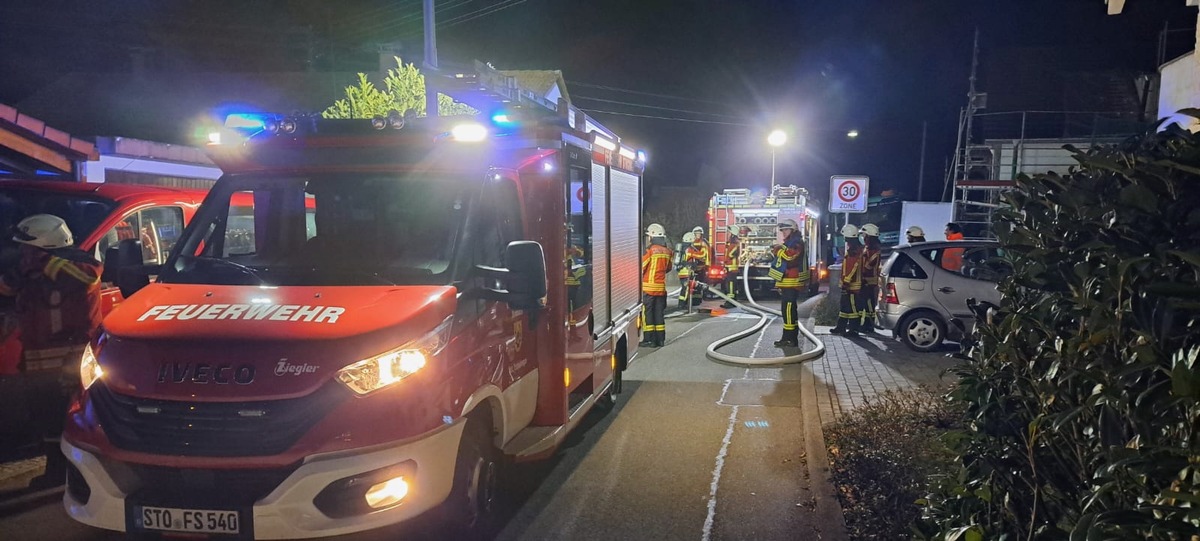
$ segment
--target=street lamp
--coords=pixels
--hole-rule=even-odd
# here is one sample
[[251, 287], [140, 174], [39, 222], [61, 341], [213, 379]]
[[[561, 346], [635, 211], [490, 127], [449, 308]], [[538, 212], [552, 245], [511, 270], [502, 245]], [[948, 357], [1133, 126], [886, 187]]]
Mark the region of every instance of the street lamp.
[[775, 184], [775, 159], [776, 149], [786, 143], [787, 139], [787, 134], [783, 131], [778, 129], [773, 131], [768, 135], [767, 140], [768, 144], [772, 147], [771, 152], [772, 159], [771, 164], [771, 187], [770, 194], [773, 196]]

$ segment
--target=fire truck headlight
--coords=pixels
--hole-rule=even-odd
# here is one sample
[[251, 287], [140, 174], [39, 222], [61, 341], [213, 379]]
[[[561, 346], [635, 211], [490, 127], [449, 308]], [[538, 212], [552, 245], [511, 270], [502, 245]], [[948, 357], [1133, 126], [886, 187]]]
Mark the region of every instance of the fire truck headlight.
[[352, 364], [340, 370], [337, 374], [337, 379], [359, 395], [364, 395], [394, 384], [414, 374], [424, 368], [431, 359], [443, 350], [449, 341], [453, 319], [451, 315], [429, 333], [401, 347]]
[[80, 376], [83, 389], [87, 389], [102, 377], [104, 373], [92, 348], [90, 343], [85, 348], [81, 358], [80, 369]]
[[485, 140], [488, 134], [487, 130], [483, 125], [475, 123], [465, 123], [453, 127], [451, 131], [451, 135], [454, 140], [461, 142], [477, 142]]

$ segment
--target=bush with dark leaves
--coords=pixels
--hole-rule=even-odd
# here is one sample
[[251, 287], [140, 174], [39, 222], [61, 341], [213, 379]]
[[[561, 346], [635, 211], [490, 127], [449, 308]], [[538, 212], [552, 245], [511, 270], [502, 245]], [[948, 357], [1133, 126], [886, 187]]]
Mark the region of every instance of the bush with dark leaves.
[[916, 501], [924, 495], [930, 475], [952, 470], [955, 457], [944, 441], [945, 435], [953, 431], [961, 419], [961, 412], [955, 411], [942, 392], [921, 388], [898, 391], [889, 391], [875, 397], [868, 404], [853, 411], [826, 430], [832, 474], [831, 479], [838, 492], [850, 537], [856, 540], [908, 540], [914, 522], [920, 517], [921, 510]]

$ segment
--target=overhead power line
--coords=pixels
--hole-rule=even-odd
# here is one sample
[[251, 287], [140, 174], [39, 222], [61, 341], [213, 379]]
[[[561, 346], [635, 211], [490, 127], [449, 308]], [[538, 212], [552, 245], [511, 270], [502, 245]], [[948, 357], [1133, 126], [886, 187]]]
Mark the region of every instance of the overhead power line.
[[[524, 3], [528, 0], [505, 0], [488, 8], [484, 8], [470, 14], [463, 15], [447, 21], [443, 24], [448, 27], [468, 22]], [[477, 16], [469, 17], [477, 13]], [[443, 26], [442, 23], [437, 26]]]
[[[446, 28], [454, 26], [484, 17], [524, 3], [528, 0], [502, 0], [499, 2], [476, 10], [471, 12], [448, 18], [437, 22], [437, 28]], [[406, 38], [418, 35], [414, 33], [410, 33], [401, 37]]]
[[647, 92], [601, 85], [592, 84], [575, 81], [567, 83], [572, 86], [580, 86], [624, 93], [642, 95], [670, 99], [690, 101], [717, 105], [728, 106], [728, 104], [720, 102], [666, 94]]
[[[415, 11], [402, 15], [398, 15], [362, 25], [359, 29], [359, 34], [361, 35], [373, 32], [393, 32], [401, 30], [415, 23], [419, 26], [424, 16], [424, 9], [417, 4]], [[445, 5], [435, 8], [439, 12], [445, 13], [471, 3], [476, 0], [449, 0]]]
[[714, 113], [665, 107], [615, 100], [603, 99], [577, 95], [572, 98], [583, 100], [601, 102], [640, 108], [653, 109], [674, 112], [690, 114], [720, 117], [731, 118], [740, 118], [734, 115]]
[[592, 109], [580, 108], [583, 110], [590, 113], [610, 114], [615, 115], [651, 119], [673, 121], [682, 122], [712, 124], [738, 126], [753, 126], [749, 123], [739, 122], [730, 122], [699, 119], [692, 119], [649, 115]]

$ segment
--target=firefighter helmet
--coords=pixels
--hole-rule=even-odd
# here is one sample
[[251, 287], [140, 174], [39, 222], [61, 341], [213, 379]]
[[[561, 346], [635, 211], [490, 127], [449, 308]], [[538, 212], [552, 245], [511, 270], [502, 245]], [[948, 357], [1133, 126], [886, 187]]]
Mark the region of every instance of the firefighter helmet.
[[696, 226], [692, 231], [692, 233], [696, 236], [700, 236], [701, 238], [704, 234], [704, 228], [700, 226]]
[[660, 224], [654, 223], [648, 226], [646, 230], [646, 235], [652, 238], [666, 237], [665, 229]]
[[49, 214], [36, 214], [25, 218], [18, 223], [14, 231], [13, 240], [19, 242], [46, 249], [53, 249], [67, 247], [74, 244], [72, 233], [63, 219]]
[[694, 242], [695, 238], [695, 234], [691, 232], [687, 232], [682, 237], [682, 241], [687, 244]]
[[787, 228], [788, 229], [797, 230], [798, 228], [797, 222], [793, 219], [788, 218], [779, 221], [777, 225], [778, 228], [783, 229]]
[[842, 236], [847, 237], [857, 237], [859, 232], [857, 227], [852, 224], [845, 224], [840, 231]]
[[879, 228], [874, 224], [869, 223], [863, 225], [860, 229], [861, 233], [868, 236], [879, 237]]
[[906, 232], [908, 236], [920, 237], [924, 237], [924, 232], [922, 228], [918, 226], [914, 225], [908, 228]]

